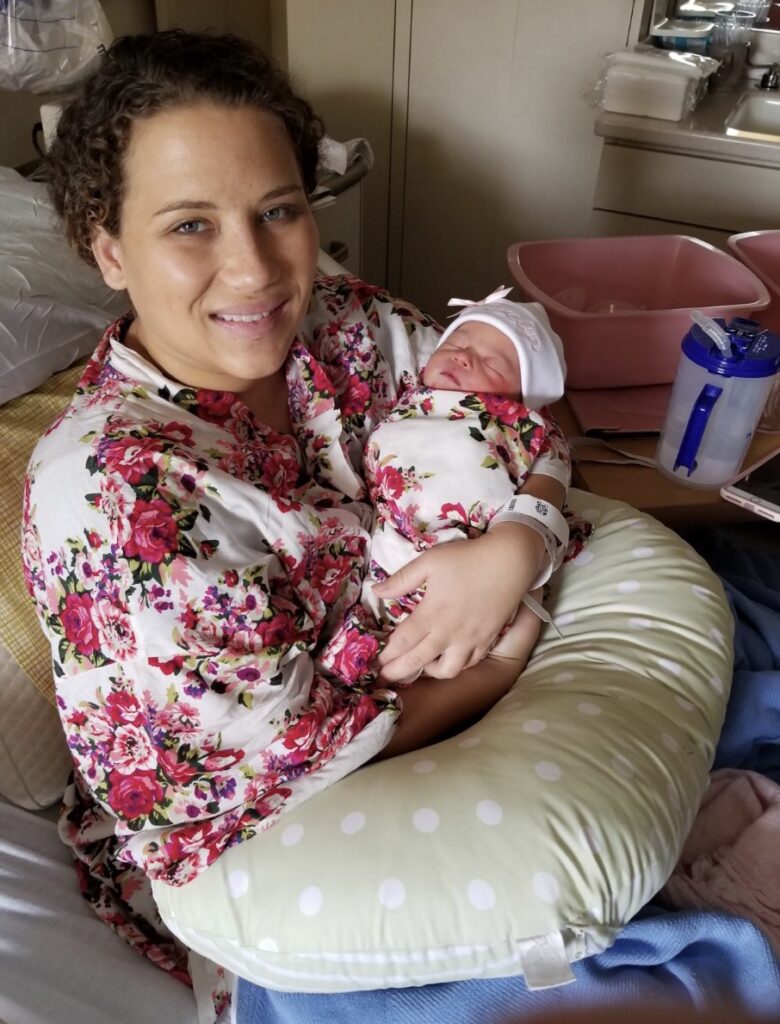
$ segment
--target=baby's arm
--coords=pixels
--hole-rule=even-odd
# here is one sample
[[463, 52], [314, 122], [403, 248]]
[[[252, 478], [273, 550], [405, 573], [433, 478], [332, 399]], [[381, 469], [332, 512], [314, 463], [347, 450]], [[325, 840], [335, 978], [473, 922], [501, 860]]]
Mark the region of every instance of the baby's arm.
[[[542, 559], [539, 576], [535, 580], [534, 587], [540, 587], [561, 563], [568, 544], [568, 525], [561, 515], [571, 477], [570, 458], [568, 445], [556, 422], [543, 412], [547, 432], [540, 450], [527, 475], [519, 487], [515, 497], [525, 497], [523, 502], [512, 501], [502, 508], [487, 527], [490, 532], [512, 525], [522, 525], [537, 532], [546, 552]], [[528, 498], [541, 499], [528, 502]]]

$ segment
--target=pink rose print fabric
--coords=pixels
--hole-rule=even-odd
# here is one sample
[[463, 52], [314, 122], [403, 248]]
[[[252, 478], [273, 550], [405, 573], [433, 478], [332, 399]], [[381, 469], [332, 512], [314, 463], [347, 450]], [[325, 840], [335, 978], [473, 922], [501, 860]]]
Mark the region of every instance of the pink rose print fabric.
[[[521, 489], [528, 475], [546, 460], [561, 460], [568, 475], [568, 448], [551, 418], [511, 398], [489, 394], [474, 394], [426, 388], [418, 379], [406, 379], [397, 405], [371, 433], [364, 452], [364, 473], [375, 516], [371, 536], [369, 567], [362, 589], [361, 606], [354, 608], [321, 656], [321, 663], [343, 673], [356, 684], [369, 685], [375, 676], [370, 665], [392, 626], [407, 616], [420, 598], [418, 593], [384, 602], [375, 596], [371, 586], [400, 569], [418, 554], [435, 544], [469, 538], [483, 534], [497, 510]], [[567, 558], [576, 556], [590, 531], [590, 524], [571, 518], [572, 533]]]
[[395, 692], [352, 686], [353, 670], [320, 671], [316, 658], [360, 596], [372, 518], [360, 469], [365, 438], [396, 402], [398, 378], [415, 369], [416, 351], [430, 349], [439, 331], [415, 310], [349, 278], [323, 278], [315, 283], [311, 306], [285, 365], [293, 435], [279, 435], [260, 423], [236, 394], [181, 387], [123, 344], [130, 316], [110, 327], [85, 371], [74, 398], [35, 449], [28, 471], [24, 502], [23, 557], [26, 581], [51, 648], [59, 711], [76, 769], [61, 818], [61, 835], [74, 849], [83, 890], [99, 914], [139, 951], [182, 980], [188, 979], [186, 951], [168, 935], [155, 913], [147, 878], [183, 885], [215, 860], [224, 849], [248, 838], [321, 788], [325, 763], [329, 782], [368, 761], [387, 743], [400, 707]]
[[370, 567], [363, 590], [363, 601], [384, 627], [406, 616], [414, 604], [414, 596], [389, 603], [380, 602], [373, 594], [370, 584], [397, 571], [417, 554], [435, 544], [482, 535], [496, 511], [522, 487], [550, 431], [544, 418], [518, 401], [507, 397], [426, 388], [421, 384], [405, 390], [393, 411], [372, 431], [364, 453], [364, 472], [375, 514], [371, 540]]

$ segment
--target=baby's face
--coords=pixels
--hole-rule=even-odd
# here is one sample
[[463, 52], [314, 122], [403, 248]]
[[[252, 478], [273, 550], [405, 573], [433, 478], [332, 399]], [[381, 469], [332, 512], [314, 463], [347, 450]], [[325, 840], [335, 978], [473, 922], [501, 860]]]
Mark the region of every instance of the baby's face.
[[476, 321], [468, 321], [456, 329], [433, 354], [423, 373], [423, 381], [426, 386], [437, 389], [473, 392], [488, 392], [520, 398], [521, 391], [520, 368], [517, 352], [512, 342], [502, 331], [491, 325]]

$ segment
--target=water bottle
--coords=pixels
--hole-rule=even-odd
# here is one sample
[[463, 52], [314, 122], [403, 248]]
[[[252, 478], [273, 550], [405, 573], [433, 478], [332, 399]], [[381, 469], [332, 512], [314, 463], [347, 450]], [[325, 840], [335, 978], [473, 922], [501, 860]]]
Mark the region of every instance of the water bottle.
[[756, 321], [737, 317], [727, 324], [721, 317], [713, 320], [694, 311], [695, 324], [683, 339], [681, 356], [656, 455], [657, 466], [661, 472], [681, 483], [700, 488], [719, 488], [739, 471], [776, 375], [780, 370], [780, 337], [762, 329]]

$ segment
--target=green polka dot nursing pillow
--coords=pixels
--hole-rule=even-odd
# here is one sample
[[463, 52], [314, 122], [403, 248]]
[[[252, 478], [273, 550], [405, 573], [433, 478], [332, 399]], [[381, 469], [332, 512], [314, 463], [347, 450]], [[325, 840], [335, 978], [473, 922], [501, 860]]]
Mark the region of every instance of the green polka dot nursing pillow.
[[608, 947], [627, 920], [661, 887], [671, 872], [707, 784], [714, 746], [723, 719], [732, 664], [730, 613], [719, 581], [689, 547], [661, 524], [621, 504], [573, 490], [570, 503], [597, 527], [585, 550], [559, 574], [548, 605], [562, 636], [546, 628], [528, 666], [510, 693], [469, 730], [429, 748], [361, 769], [292, 811], [272, 829], [228, 851], [198, 879], [179, 889], [155, 883], [155, 895], [164, 920], [190, 947], [260, 985], [286, 990], [320, 992], [368, 989], [523, 974], [531, 987], [570, 981], [570, 962]]

